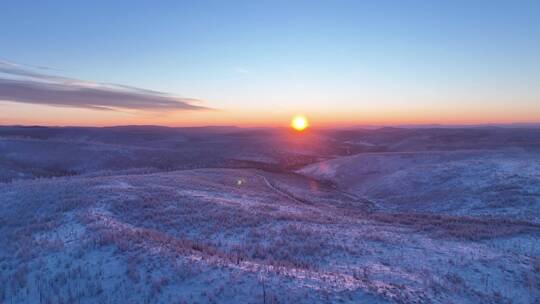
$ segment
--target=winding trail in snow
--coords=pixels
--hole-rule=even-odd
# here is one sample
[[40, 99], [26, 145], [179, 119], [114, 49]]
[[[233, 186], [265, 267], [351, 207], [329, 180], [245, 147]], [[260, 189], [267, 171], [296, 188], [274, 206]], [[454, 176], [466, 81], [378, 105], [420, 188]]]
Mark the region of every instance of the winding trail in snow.
[[261, 177], [267, 186], [269, 188], [273, 191], [280, 195], [285, 197], [291, 200], [301, 204], [312, 203], [306, 200], [301, 200], [282, 190], [273, 185], [265, 176], [258, 174], [256, 175], [260, 177]]

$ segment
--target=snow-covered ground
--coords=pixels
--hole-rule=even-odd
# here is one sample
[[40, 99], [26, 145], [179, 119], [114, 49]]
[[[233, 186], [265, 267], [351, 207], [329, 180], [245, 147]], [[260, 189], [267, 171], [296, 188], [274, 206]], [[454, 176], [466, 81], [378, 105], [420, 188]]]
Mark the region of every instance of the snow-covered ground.
[[[17, 180], [0, 186], [0, 303], [537, 303], [540, 298], [540, 156], [533, 150], [522, 146], [497, 149], [435, 149], [422, 151], [371, 151], [347, 156], [355, 147], [344, 146], [299, 169], [297, 165], [306, 160], [305, 155], [286, 155], [291, 168], [264, 166], [275, 163], [269, 158], [253, 159], [253, 150], [229, 154], [238, 160], [249, 160], [239, 168], [221, 167], [179, 170], [161, 170], [140, 159], [137, 166], [70, 176]], [[348, 144], [371, 142], [370, 147], [395, 147], [369, 133], [366, 138], [334, 137]], [[397, 146], [408, 146], [426, 135], [403, 141]], [[394, 134], [395, 130], [383, 130], [382, 137]], [[283, 150], [278, 155], [271, 159], [283, 159]], [[130, 149], [128, 155], [142, 157]], [[53, 154], [43, 158], [59, 160]], [[1, 149], [14, 149], [7, 143]]]
[[[302, 183], [316, 183], [299, 177], [241, 169], [203, 169], [145, 175], [85, 178], [79, 177], [19, 182], [0, 187], [2, 201], [1, 256], [2, 281], [7, 282], [2, 288], [3, 301], [26, 302], [41, 299], [52, 303], [80, 301], [86, 303], [99, 301], [166, 302], [174, 301], [225, 302], [260, 302], [265, 297], [280, 302], [357, 302], [367, 298], [371, 302], [429, 302], [491, 303], [510, 300], [514, 303], [530, 303], [539, 296], [539, 225], [518, 221], [489, 222], [468, 218], [450, 217], [451, 225], [440, 224], [445, 217], [432, 218], [408, 214], [398, 215], [371, 209], [367, 202], [336, 193], [330, 187], [320, 184], [306, 191]], [[453, 234], [453, 229], [468, 229], [460, 235]], [[479, 239], [474, 235], [480, 229]]]
[[410, 212], [428, 212], [460, 215], [497, 216], [540, 222], [540, 154], [513, 150], [507, 151], [440, 151], [418, 152], [367, 153], [310, 164], [297, 172], [314, 178], [335, 182], [339, 188], [366, 198], [376, 203], [379, 208]]

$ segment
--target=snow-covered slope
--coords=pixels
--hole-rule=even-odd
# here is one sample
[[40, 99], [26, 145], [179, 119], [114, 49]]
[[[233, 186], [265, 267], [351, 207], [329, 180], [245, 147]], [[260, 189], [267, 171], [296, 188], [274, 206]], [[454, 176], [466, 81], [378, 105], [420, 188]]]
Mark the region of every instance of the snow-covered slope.
[[540, 246], [536, 246], [540, 226], [526, 222], [489, 220], [464, 217], [429, 216], [406, 213], [373, 211], [370, 203], [353, 195], [336, 191], [330, 186], [292, 174], [269, 173], [257, 170], [203, 169], [143, 175], [104, 177], [72, 177], [20, 182], [0, 186], [0, 280], [5, 283], [0, 288], [1, 302], [86, 303], [106, 302], [139, 303], [293, 303], [341, 302], [350, 303], [491, 303], [513, 299], [513, 303], [530, 303], [539, 296]]
[[298, 136], [270, 130], [239, 130], [235, 128], [190, 128], [130, 127], [112, 128], [44, 128], [0, 127], [0, 303], [524, 303], [536, 303], [540, 297], [540, 176], [540, 142], [538, 129], [435, 129], [323, 130]]
[[430, 212], [470, 215], [501, 216], [524, 219], [540, 222], [540, 155], [533, 153], [527, 153], [517, 150], [509, 151], [443, 151], [421, 152], [367, 153], [312, 164], [303, 168], [297, 172], [310, 177], [334, 182], [342, 189], [378, 203], [379, 207], [405, 211]]

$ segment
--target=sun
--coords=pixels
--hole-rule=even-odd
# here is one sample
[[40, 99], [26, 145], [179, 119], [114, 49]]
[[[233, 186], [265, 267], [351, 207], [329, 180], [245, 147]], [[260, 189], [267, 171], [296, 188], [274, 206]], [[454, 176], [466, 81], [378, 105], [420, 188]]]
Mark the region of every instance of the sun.
[[294, 117], [293, 118], [291, 122], [291, 126], [294, 130], [298, 131], [302, 131], [306, 129], [309, 125], [307, 118], [303, 116], [299, 115]]

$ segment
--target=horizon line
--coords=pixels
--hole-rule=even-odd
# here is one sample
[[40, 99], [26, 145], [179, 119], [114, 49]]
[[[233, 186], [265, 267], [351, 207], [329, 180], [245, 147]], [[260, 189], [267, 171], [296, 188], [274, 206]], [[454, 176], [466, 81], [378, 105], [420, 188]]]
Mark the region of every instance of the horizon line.
[[[326, 126], [310, 127], [310, 129], [320, 130], [329, 129], [373, 128], [448, 128], [471, 127], [524, 127], [540, 127], [540, 122], [509, 122], [507, 123], [454, 123], [416, 123], [394, 124], [357, 124], [346, 126]], [[0, 124], [0, 127], [42, 128], [110, 128], [133, 127], [152, 127], [176, 129], [187, 128], [226, 128], [249, 129], [289, 129], [289, 126], [258, 126], [254, 125], [250, 126], [234, 125], [201, 125], [179, 126], [152, 124], [130, 124], [108, 125], [96, 126], [98, 125], [58, 125], [36, 124]]]

